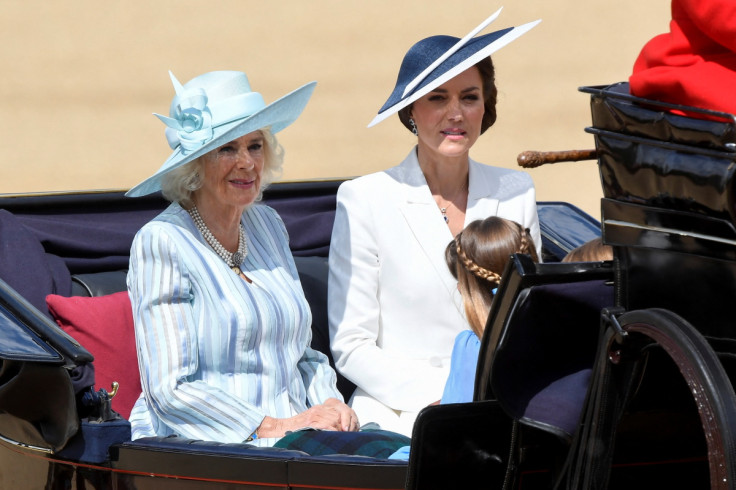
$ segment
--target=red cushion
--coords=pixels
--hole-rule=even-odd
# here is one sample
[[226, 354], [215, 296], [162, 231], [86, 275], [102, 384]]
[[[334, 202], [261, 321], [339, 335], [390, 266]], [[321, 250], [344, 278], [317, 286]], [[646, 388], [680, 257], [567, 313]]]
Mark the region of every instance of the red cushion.
[[60, 327], [90, 352], [94, 357], [96, 388], [103, 388], [110, 392], [113, 380], [119, 383], [119, 389], [112, 401], [112, 408], [122, 416], [128, 418], [131, 410], [141, 391], [140, 377], [135, 342], [132, 309], [127, 290], [104, 296], [92, 297], [48, 295], [46, 299], [48, 309]]

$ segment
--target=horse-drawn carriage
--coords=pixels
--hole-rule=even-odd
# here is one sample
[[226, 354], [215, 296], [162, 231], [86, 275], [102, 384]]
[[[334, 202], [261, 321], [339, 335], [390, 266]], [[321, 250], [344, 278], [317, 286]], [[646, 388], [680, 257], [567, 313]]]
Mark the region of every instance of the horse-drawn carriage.
[[[539, 210], [544, 246], [544, 263], [536, 264], [523, 255], [515, 256], [505, 273], [487, 323], [477, 370], [474, 402], [427, 407], [417, 419], [409, 462], [343, 455], [313, 457], [298, 451], [166, 438], [130, 440], [130, 427], [117, 406], [129, 384], [116, 389], [99, 384], [92, 390], [74, 391], [87, 366], [122, 374], [136, 367], [123, 348], [132, 333], [118, 315], [130, 240], [137, 229], [166, 205], [159, 196], [130, 200], [119, 192], [0, 197], [0, 237], [3, 243], [0, 270], [0, 488], [373, 488], [606, 488], [734, 488], [736, 397], [731, 383], [736, 337], [731, 332], [730, 306], [736, 299], [736, 236], [731, 178], [736, 154], [736, 123], [731, 115], [658, 104], [629, 96], [626, 84], [581, 89], [591, 95], [596, 152], [603, 186], [602, 223], [566, 203], [540, 203]], [[314, 317], [313, 346], [329, 354], [325, 312], [326, 256], [338, 181], [275, 184], [264, 197], [284, 217], [299, 271]], [[559, 263], [569, 250], [601, 234], [614, 249], [613, 262]], [[353, 386], [340, 378], [340, 390], [348, 396]], [[50, 314], [45, 301], [49, 292], [57, 303]]]

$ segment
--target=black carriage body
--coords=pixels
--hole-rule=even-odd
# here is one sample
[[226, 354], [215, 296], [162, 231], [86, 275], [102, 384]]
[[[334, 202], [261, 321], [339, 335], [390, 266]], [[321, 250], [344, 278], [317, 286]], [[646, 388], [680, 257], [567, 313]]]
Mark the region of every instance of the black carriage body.
[[736, 169], [736, 123], [731, 115], [688, 109], [688, 117], [671, 112], [684, 109], [630, 97], [627, 83], [608, 87], [581, 89], [590, 93], [593, 126], [587, 130], [595, 135], [604, 198], [601, 210], [604, 240], [615, 247], [618, 259], [617, 302], [627, 310], [658, 307], [676, 312], [695, 326], [707, 337], [726, 339], [734, 338], [736, 331], [733, 302], [736, 297], [736, 237], [734, 199], [734, 173]]
[[[616, 313], [604, 317], [597, 362], [577, 448], [578, 466], [584, 468], [572, 479], [574, 487], [629, 486], [637, 483], [610, 477], [611, 466], [616, 460], [637, 463], [690, 462], [697, 463], [680, 481], [692, 488], [734, 488], [734, 393], [732, 380], [736, 374], [736, 321], [733, 307], [736, 296], [736, 212], [734, 205], [734, 173], [736, 169], [736, 122], [733, 115], [645, 100], [630, 96], [626, 82], [605, 87], [585, 87], [580, 90], [591, 94], [592, 127], [586, 130], [595, 136], [603, 194], [601, 209], [603, 239], [614, 248]], [[605, 457], [594, 456], [584, 447], [596, 439], [603, 442]], [[655, 481], [667, 472], [653, 472]]]
[[[588, 264], [533, 264], [528, 257], [516, 256], [504, 274], [483, 335], [473, 403], [426, 408], [420, 415], [414, 430], [429, 446], [412, 454], [408, 488], [445, 488], [449, 483], [443, 476], [461, 450], [444, 454], [433, 450], [439, 439], [452, 440], [457, 449], [471, 443], [476, 453], [466, 455], [466, 461], [483, 454], [486, 458], [463, 472], [493, 482], [497, 488], [633, 489], [656, 488], [736, 489], [736, 395], [731, 381], [736, 373], [736, 332], [732, 305], [736, 300], [736, 238], [733, 182], [736, 158], [736, 125], [732, 115], [653, 102], [630, 96], [626, 83], [603, 87], [585, 87], [580, 90], [591, 94], [592, 126], [586, 130], [595, 136], [603, 195], [601, 206], [603, 239], [614, 248], [614, 261]], [[478, 427], [477, 437], [465, 438], [454, 433], [452, 427]], [[498, 436], [483, 437], [491, 426]]]

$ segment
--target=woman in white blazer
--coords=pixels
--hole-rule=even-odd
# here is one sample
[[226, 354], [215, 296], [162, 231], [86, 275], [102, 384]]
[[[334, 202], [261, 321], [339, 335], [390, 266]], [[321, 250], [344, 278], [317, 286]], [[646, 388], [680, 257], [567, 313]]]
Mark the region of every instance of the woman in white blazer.
[[527, 25], [472, 38], [458, 46], [460, 39], [448, 36], [432, 36], [414, 45], [405, 56], [395, 90], [371, 125], [398, 111], [402, 123], [417, 136], [417, 144], [399, 166], [344, 183], [339, 190], [329, 260], [329, 316], [331, 345], [337, 369], [358, 386], [350, 402], [362, 423], [376, 422], [384, 429], [410, 435], [418, 410], [440, 400], [448, 374], [453, 341], [459, 332], [468, 328], [456, 282], [445, 264], [444, 252], [448, 243], [471, 221], [497, 215], [517, 222], [529, 229], [539, 253], [541, 245], [534, 187], [531, 178], [524, 172], [487, 166], [471, 160], [468, 152], [481, 133], [495, 122], [496, 91], [491, 53], [532, 27]]

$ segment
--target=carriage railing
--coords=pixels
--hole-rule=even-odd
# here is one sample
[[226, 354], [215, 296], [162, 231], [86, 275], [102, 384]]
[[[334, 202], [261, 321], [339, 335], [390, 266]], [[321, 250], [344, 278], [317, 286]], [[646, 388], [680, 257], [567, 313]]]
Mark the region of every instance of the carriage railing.
[[[601, 337], [586, 406], [560, 485], [566, 488], [603, 488], [617, 485], [612, 472], [613, 462], [622, 455], [639, 465], [663, 458], [676, 460], [699, 454], [708, 464], [705, 474], [698, 467], [675, 478], [689, 477], [688, 483], [718, 488], [736, 488], [736, 451], [733, 434], [736, 429], [736, 396], [732, 387], [736, 374], [736, 328], [732, 305], [736, 296], [736, 212], [733, 187], [736, 158], [736, 118], [729, 114], [646, 100], [630, 95], [626, 82], [603, 87], [584, 87], [580, 90], [591, 95], [592, 126], [585, 130], [595, 137], [595, 150], [520, 155], [519, 164], [528, 168], [564, 160], [597, 159], [603, 194], [601, 209], [603, 241], [614, 249], [615, 308], [603, 312]], [[670, 433], [636, 430], [645, 419], [648, 428], [676, 426]], [[652, 479], [662, 484], [662, 478], [683, 466], [684, 459]]]
[[586, 131], [594, 135], [596, 148], [592, 150], [555, 152], [525, 152], [518, 157], [520, 165], [529, 168], [565, 160], [597, 159], [603, 195], [601, 203], [602, 235], [605, 243], [614, 247], [616, 259], [616, 303], [628, 310], [656, 307], [669, 309], [684, 317], [715, 343], [731, 350], [731, 339], [736, 338], [736, 328], [731, 320], [730, 305], [736, 294], [736, 207], [734, 192], [734, 173], [736, 169], [736, 118], [730, 114], [643, 99], [629, 94], [628, 83], [620, 83], [607, 86], [581, 87], [580, 91], [591, 94], [592, 125]]

